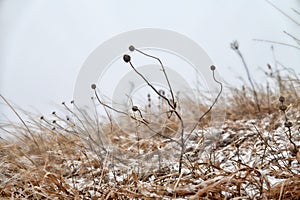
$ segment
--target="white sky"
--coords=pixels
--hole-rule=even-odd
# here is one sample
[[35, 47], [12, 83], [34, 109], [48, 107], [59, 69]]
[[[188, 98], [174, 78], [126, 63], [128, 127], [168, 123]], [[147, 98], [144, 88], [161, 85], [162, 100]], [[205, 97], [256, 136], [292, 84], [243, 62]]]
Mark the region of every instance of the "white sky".
[[[82, 0], [0, 0], [0, 94], [4, 95], [7, 99], [25, 109], [33, 107], [43, 113], [48, 113], [55, 109], [54, 104], [59, 104], [63, 101], [69, 102], [73, 97], [74, 84], [78, 73], [83, 63], [90, 53], [103, 42], [120, 33], [140, 28], [162, 28], [172, 30], [183, 34], [194, 40], [204, 48], [216, 64], [221, 76], [230, 83], [239, 83], [234, 77], [241, 76], [245, 77], [245, 73], [239, 58], [230, 48], [230, 42], [238, 40], [245, 57], [255, 78], [259, 81], [262, 73], [257, 71], [259, 67], [265, 67], [267, 63], [273, 63], [272, 53], [270, 49], [270, 44], [252, 41], [255, 38], [264, 39], [294, 44], [296, 43], [282, 32], [286, 31], [300, 38], [300, 27], [284, 16], [264, 0], [191, 0], [187, 1], [177, 0], [153, 0], [149, 1], [133, 0], [122, 1], [110, 0], [92, 0], [88, 1]], [[299, 50], [275, 45], [275, 50], [278, 60], [287, 66], [291, 67], [300, 72], [300, 61]], [[300, 11], [300, 0], [295, 0], [271, 1], [295, 19], [300, 22], [300, 16], [294, 13], [291, 8]], [[0, 106], [0, 112], [8, 114], [8, 110]], [[4, 116], [0, 114], [0, 119]]]

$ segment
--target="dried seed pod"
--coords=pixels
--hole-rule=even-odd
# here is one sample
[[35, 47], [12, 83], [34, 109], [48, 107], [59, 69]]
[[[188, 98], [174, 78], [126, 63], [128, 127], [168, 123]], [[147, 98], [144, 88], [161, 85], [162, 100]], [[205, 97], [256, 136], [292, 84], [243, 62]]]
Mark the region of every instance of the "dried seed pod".
[[136, 50], [135, 49], [135, 48], [132, 44], [130, 47], [129, 45], [129, 50], [132, 51]]
[[239, 45], [238, 40], [237, 42], [236, 40], [231, 43], [231, 48], [234, 50], [238, 50], [239, 49]]
[[135, 112], [139, 110], [137, 106], [133, 106], [132, 108], [133, 109], [131, 110]]
[[126, 63], [130, 62], [131, 58], [129, 55], [125, 54], [123, 57], [123, 59]]
[[283, 103], [285, 100], [286, 99], [282, 96], [280, 96], [279, 101]]
[[91, 87], [92, 89], [96, 89], [96, 84], [92, 84]]
[[285, 111], [286, 111], [287, 107], [286, 105], [280, 105], [279, 108], [280, 110]]
[[217, 68], [213, 65], [211, 65], [210, 69], [213, 71]]

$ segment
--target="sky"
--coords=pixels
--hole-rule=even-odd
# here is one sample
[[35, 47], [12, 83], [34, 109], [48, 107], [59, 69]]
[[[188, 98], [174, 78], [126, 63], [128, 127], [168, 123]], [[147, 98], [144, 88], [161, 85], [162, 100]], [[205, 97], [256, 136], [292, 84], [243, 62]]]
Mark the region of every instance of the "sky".
[[[249, 66], [251, 74], [258, 82], [264, 80], [260, 68], [266, 69], [266, 63], [274, 64], [274, 57], [269, 43], [254, 41], [258, 39], [276, 41], [296, 45], [295, 41], [282, 32], [287, 31], [300, 39], [300, 26], [289, 19], [264, 0], [191, 0], [187, 1], [173, 0], [154, 0], [150, 1], [132, 0], [123, 1], [109, 0], [46, 0], [42, 1], [34, 0], [0, 0], [0, 94], [14, 104], [23, 109], [40, 113], [50, 113], [59, 104], [63, 101], [70, 102], [73, 98], [74, 88], [77, 76], [83, 64], [89, 55], [100, 45], [114, 36], [129, 31], [144, 28], [154, 28], [167, 29], [183, 34], [196, 42], [206, 51], [217, 67], [219, 73], [225, 81], [233, 85], [242, 84], [237, 77], [247, 77], [239, 58], [230, 48], [230, 42], [237, 40]], [[289, 47], [274, 45], [274, 51], [277, 60], [300, 73], [300, 61], [299, 50]], [[300, 23], [300, 17], [291, 8], [300, 11], [300, 0], [286, 0], [284, 1], [269, 1]], [[0, 120], [13, 115], [1, 101], [0, 106]]]

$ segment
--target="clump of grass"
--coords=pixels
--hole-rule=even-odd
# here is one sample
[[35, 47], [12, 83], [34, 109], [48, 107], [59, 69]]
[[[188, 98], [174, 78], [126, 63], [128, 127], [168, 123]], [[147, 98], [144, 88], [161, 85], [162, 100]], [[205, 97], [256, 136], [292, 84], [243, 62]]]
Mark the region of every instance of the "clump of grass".
[[[220, 130], [215, 130], [204, 120], [197, 128], [186, 144], [186, 150], [180, 174], [173, 166], [178, 165], [178, 158], [162, 154], [154, 150], [168, 148], [172, 151], [179, 151], [178, 144], [158, 135], [149, 139], [131, 137], [130, 133], [114, 124], [104, 124], [86, 115], [83, 111], [79, 112], [76, 107], [76, 102], [72, 101], [73, 109], [65, 103], [61, 104], [67, 113], [52, 112], [50, 116], [36, 117], [31, 116], [31, 121], [23, 120], [27, 127], [11, 123], [11, 129], [0, 127], [13, 135], [10, 139], [0, 140], [0, 167], [1, 173], [0, 194], [1, 198], [53, 199], [130, 199], [138, 198], [142, 199], [159, 198], [219, 199], [230, 198], [259, 199], [298, 199], [300, 195], [299, 181], [300, 165], [298, 159], [300, 140], [297, 130], [299, 129], [299, 95], [298, 90], [290, 90], [292, 82], [295, 88], [299, 86], [300, 81], [291, 81], [287, 75], [280, 77], [282, 88], [286, 88], [284, 102], [275, 91], [260, 90], [257, 94], [260, 99], [268, 97], [270, 101], [265, 100], [260, 102], [262, 116], [258, 121], [256, 114], [255, 99], [243, 96], [248, 88], [232, 91], [232, 96], [226, 100], [228, 113], [234, 113], [227, 118]], [[133, 165], [130, 157], [127, 163], [117, 164], [126, 161], [116, 153], [111, 153], [105, 144], [106, 140], [100, 137], [106, 132], [111, 142], [132, 154], [135, 158], [146, 155], [137, 165]], [[146, 117], [139, 107], [132, 106], [132, 112], [141, 120]], [[184, 100], [181, 104], [181, 109], [189, 108], [193, 102]], [[289, 131], [285, 124], [285, 115], [293, 124]], [[138, 127], [137, 135], [150, 130], [146, 127]], [[243, 109], [250, 110], [246, 116], [236, 112]], [[220, 131], [217, 137], [211, 139], [208, 137], [216, 131]], [[210, 107], [206, 105], [201, 105], [203, 113]], [[153, 154], [144, 153], [153, 148]], [[77, 116], [69, 117], [63, 116], [73, 114]], [[153, 163], [151, 169], [146, 163]], [[286, 105], [283, 113], [281, 105]], [[198, 121], [195, 117], [190, 120]]]
[[[137, 124], [144, 125], [150, 131], [161, 137], [169, 140], [175, 143], [180, 147], [180, 152], [178, 164], [178, 171], [181, 175], [182, 166], [186, 151], [186, 143], [189, 138], [194, 132], [205, 116], [211, 111], [218, 100], [222, 92], [223, 88], [222, 83], [216, 80], [214, 71], [216, 70], [216, 66], [211, 66], [212, 75], [216, 83], [220, 85], [220, 90], [217, 96], [212, 104], [199, 118], [190, 130], [188, 130], [182, 114], [178, 110], [178, 106], [181, 103], [175, 101], [174, 91], [173, 90], [164, 66], [160, 59], [152, 55], [146, 53], [138, 49], [131, 45], [129, 48], [130, 51], [135, 51], [145, 56], [149, 57], [158, 61], [160, 65], [168, 86], [168, 93], [170, 94], [170, 98], [167, 97], [164, 92], [159, 90], [140, 72], [136, 68], [133, 63], [130, 55], [126, 54], [123, 57], [124, 62], [129, 64], [130, 66], [137, 75], [137, 76], [141, 77], [151, 90], [158, 96], [161, 101], [167, 105], [165, 113], [166, 113], [168, 123], [171, 122], [174, 124], [171, 119], [176, 120], [180, 124], [174, 129], [170, 129], [170, 125], [166, 127], [162, 126], [161, 130], [157, 131], [152, 128], [150, 123], [143, 116], [141, 110], [137, 106], [133, 105], [132, 110], [134, 113], [138, 113], [138, 118], [135, 114], [131, 115], [123, 111], [118, 110], [104, 102], [100, 98], [96, 90], [96, 85], [92, 83], [91, 88], [94, 90], [96, 98], [101, 105], [110, 110], [116, 113], [126, 116], [129, 118], [134, 120]], [[180, 138], [172, 137], [165, 134], [170, 131], [178, 134]], [[148, 95], [148, 108], [151, 109], [151, 97], [152, 96]], [[137, 133], [138, 129], [136, 132], [138, 144], [138, 152], [139, 148], [140, 139]], [[185, 134], [186, 130], [190, 132], [187, 134]]]

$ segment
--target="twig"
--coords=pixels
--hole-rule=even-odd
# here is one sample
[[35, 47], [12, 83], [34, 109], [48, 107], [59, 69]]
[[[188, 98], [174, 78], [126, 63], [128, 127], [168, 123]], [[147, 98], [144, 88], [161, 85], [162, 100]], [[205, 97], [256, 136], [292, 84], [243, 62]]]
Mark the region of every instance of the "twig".
[[220, 85], [220, 90], [214, 101], [206, 112], [200, 116], [197, 122], [191, 130], [189, 134], [185, 140], [185, 142], [186, 142], [193, 132], [197, 127], [204, 117], [210, 112], [217, 102], [223, 90], [223, 84], [215, 78], [215, 66], [211, 66], [211, 69], [213, 73], [213, 77], [214, 81]]
[[18, 113], [8, 101], [0, 94], [0, 96], [2, 99], [10, 108], [15, 114], [25, 127], [32, 138], [37, 147], [38, 147], [38, 148], [40, 152], [40, 149], [39, 145], [35, 139], [34, 135], [33, 134], [30, 130], [26, 123], [25, 122], [22, 118]]
[[146, 83], [155, 93], [166, 101], [167, 101], [168, 104], [171, 108], [175, 110], [176, 109], [175, 105], [170, 102], [170, 100], [163, 95], [159, 93], [159, 91], [146, 79], [144, 75], [139, 72], [133, 65], [131, 61], [129, 61], [129, 63], [132, 68]]
[[[123, 58], [125, 62], [130, 64], [131, 68], [139, 75], [154, 92], [163, 99], [167, 102], [171, 109], [170, 112], [175, 114], [180, 121], [181, 127], [181, 133], [180, 131], [181, 139], [181, 152], [179, 162], [179, 175], [181, 172], [183, 156], [185, 150], [184, 133], [184, 125], [183, 120], [181, 116], [176, 110], [176, 103], [174, 103], [174, 98], [171, 99], [172, 102], [162, 94], [147, 80], [145, 76], [138, 71], [133, 65], [131, 61], [131, 57], [129, 55], [125, 54], [123, 57]], [[130, 46], [130, 49], [135, 48], [132, 46]], [[166, 76], [165, 76], [166, 78], [168, 77]], [[150, 56], [149, 54], [148, 56]]]
[[286, 46], [294, 48], [298, 50], [300, 50], [300, 48], [297, 46], [296, 46], [289, 44], [281, 42], [274, 41], [261, 39], [252, 39], [255, 41], [263, 42], [275, 44]]
[[138, 122], [143, 124], [144, 125], [151, 131], [157, 135], [158, 135], [164, 138], [169, 139], [169, 140], [178, 144], [180, 144], [179, 142], [167, 136], [161, 134], [161, 133], [154, 130], [149, 126], [149, 122], [148, 122], [144, 119], [142, 120], [138, 119], [134, 116], [130, 115], [127, 113], [116, 109], [103, 102], [102, 102], [95, 89], [96, 89], [96, 85], [94, 83], [92, 86], [92, 89], [94, 89], [95, 95], [99, 103], [106, 108], [107, 108], [115, 112], [126, 116]]
[[284, 12], [270, 1], [268, 0], [264, 0], [268, 3], [282, 14], [292, 21], [299, 26], [300, 26], [300, 23], [298, 22], [294, 19]]
[[234, 41], [231, 45], [231, 47], [238, 55], [240, 57], [246, 71], [249, 82], [253, 91], [253, 93], [255, 100], [256, 105], [259, 113], [261, 112], [261, 109], [259, 103], [257, 94], [254, 84], [252, 80], [251, 75], [249, 71], [249, 69], [245, 60], [240, 50], [239, 51], [239, 46], [237, 41]]
[[169, 88], [169, 92], [170, 90], [173, 105], [175, 105], [175, 99], [174, 95], [169, 79], [165, 70], [165, 68], [162, 62], [159, 58], [148, 54], [143, 52], [143, 51], [140, 50], [135, 48], [132, 45], [131, 48], [133, 47], [134, 49], [135, 50], [140, 53], [144, 55], [155, 59], [158, 60], [158, 61], [160, 64], [166, 80]]
[[293, 8], [291, 8], [296, 14], [300, 15], [300, 12], [297, 10]]

